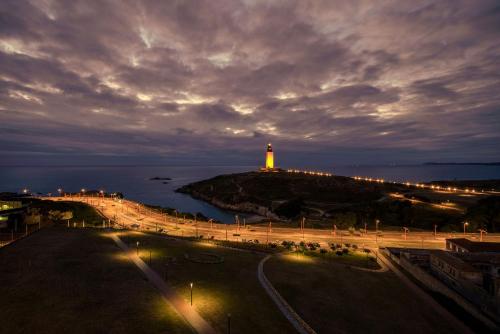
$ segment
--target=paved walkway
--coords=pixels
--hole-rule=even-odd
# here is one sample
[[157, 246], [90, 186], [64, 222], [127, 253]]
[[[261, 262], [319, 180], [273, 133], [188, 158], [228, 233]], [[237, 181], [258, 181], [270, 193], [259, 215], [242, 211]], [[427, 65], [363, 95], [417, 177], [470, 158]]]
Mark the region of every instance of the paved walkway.
[[300, 317], [286, 301], [272, 285], [265, 275], [263, 269], [264, 263], [273, 255], [268, 255], [259, 262], [257, 274], [260, 283], [263, 287], [267, 293], [272, 299], [278, 307], [279, 309], [299, 333], [304, 334], [316, 334], [316, 332]]
[[431, 308], [441, 315], [444, 321], [455, 324], [455, 329], [456, 327], [458, 333], [464, 333], [471, 334], [474, 332], [436, 301], [411, 280], [395, 266], [392, 263], [382, 252], [379, 252], [378, 258], [387, 265], [392, 272], [393, 272], [411, 289]]
[[216, 332], [194, 309], [191, 305], [184, 300], [181, 296], [174, 291], [174, 289], [167, 285], [161, 277], [154, 271], [138, 256], [131, 250], [128, 247], [114, 232], [111, 237], [115, 242], [128, 256], [140, 270], [144, 273], [151, 283], [155, 285], [162, 294], [163, 298], [174, 307], [174, 308], [192, 327], [196, 332], [204, 334], [215, 334]]

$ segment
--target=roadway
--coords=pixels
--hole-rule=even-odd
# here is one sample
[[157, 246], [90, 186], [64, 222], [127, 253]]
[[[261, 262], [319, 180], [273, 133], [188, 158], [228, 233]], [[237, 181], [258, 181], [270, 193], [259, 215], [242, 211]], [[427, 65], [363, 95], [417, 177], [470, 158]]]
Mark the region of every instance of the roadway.
[[[348, 231], [337, 229], [335, 233], [331, 230], [306, 228], [302, 229], [293, 227], [280, 227], [233, 224], [219, 224], [211, 222], [202, 222], [173, 216], [154, 210], [134, 201], [92, 197], [49, 197], [45, 199], [78, 201], [86, 203], [96, 208], [108, 219], [123, 227], [145, 231], [158, 231], [174, 236], [201, 236], [221, 240], [240, 241], [257, 240], [261, 243], [275, 242], [279, 243], [284, 240], [299, 242], [319, 242], [323, 247], [331, 243], [353, 243], [366, 248], [391, 247], [445, 249], [445, 238], [456, 237], [465, 237], [475, 240], [479, 240], [479, 233], [442, 233], [409, 231], [406, 235], [401, 231], [385, 231], [381, 229], [377, 232], [372, 230], [354, 235]], [[482, 236], [484, 241], [491, 241], [500, 242], [500, 234], [487, 234]]]

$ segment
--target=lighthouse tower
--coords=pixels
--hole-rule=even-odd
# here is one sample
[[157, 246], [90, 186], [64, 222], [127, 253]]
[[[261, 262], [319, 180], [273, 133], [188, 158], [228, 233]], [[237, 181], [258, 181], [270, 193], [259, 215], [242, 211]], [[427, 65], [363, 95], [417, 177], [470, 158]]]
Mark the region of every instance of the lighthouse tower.
[[272, 147], [271, 143], [270, 142], [267, 146], [266, 157], [266, 161], [265, 166], [266, 170], [273, 170], [274, 168], [274, 159]]

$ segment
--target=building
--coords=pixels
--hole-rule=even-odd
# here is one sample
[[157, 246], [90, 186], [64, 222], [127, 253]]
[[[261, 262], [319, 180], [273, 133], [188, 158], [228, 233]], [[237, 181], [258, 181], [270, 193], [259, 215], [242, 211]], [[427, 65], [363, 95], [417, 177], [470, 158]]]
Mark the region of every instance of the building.
[[483, 253], [500, 253], [500, 243], [492, 242], [482, 242], [474, 241], [464, 238], [453, 238], [451, 239], [446, 239], [446, 249], [453, 252], [463, 253], [467, 252], [474, 253], [482, 252]]
[[265, 167], [266, 169], [270, 170], [274, 169], [274, 157], [271, 143], [270, 142], [267, 146], [266, 156]]
[[28, 206], [23, 204], [19, 201], [0, 201], [0, 229], [5, 229], [5, 228], [17, 230], [18, 224], [22, 222], [26, 213]]
[[465, 262], [471, 265], [482, 273], [482, 287], [492, 296], [496, 297], [500, 297], [500, 254], [486, 253], [473, 253], [467, 252], [465, 253], [457, 253], [456, 256]]
[[274, 155], [272, 145], [270, 142], [267, 146], [265, 160], [265, 167], [260, 168], [260, 171], [265, 172], [277, 172], [282, 170], [280, 168], [276, 168], [274, 162]]
[[432, 272], [433, 272], [443, 280], [455, 287], [458, 287], [464, 280], [481, 286], [483, 280], [483, 276], [480, 270], [460, 258], [453, 255], [449, 252], [443, 251], [434, 251], [430, 253], [430, 267]]

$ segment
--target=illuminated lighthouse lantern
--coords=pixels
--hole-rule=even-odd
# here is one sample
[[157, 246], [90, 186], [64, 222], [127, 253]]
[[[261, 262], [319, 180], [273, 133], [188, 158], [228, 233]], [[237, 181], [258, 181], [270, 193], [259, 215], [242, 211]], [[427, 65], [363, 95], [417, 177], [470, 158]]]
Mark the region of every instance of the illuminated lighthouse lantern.
[[274, 168], [274, 160], [272, 146], [270, 142], [267, 146], [266, 156], [266, 160], [265, 167], [267, 170], [273, 170]]
[[268, 143], [266, 151], [266, 155], [265, 166], [258, 169], [262, 172], [282, 172], [283, 170], [279, 168], [275, 167], [274, 160], [274, 156], [272, 147], [271, 143]]

